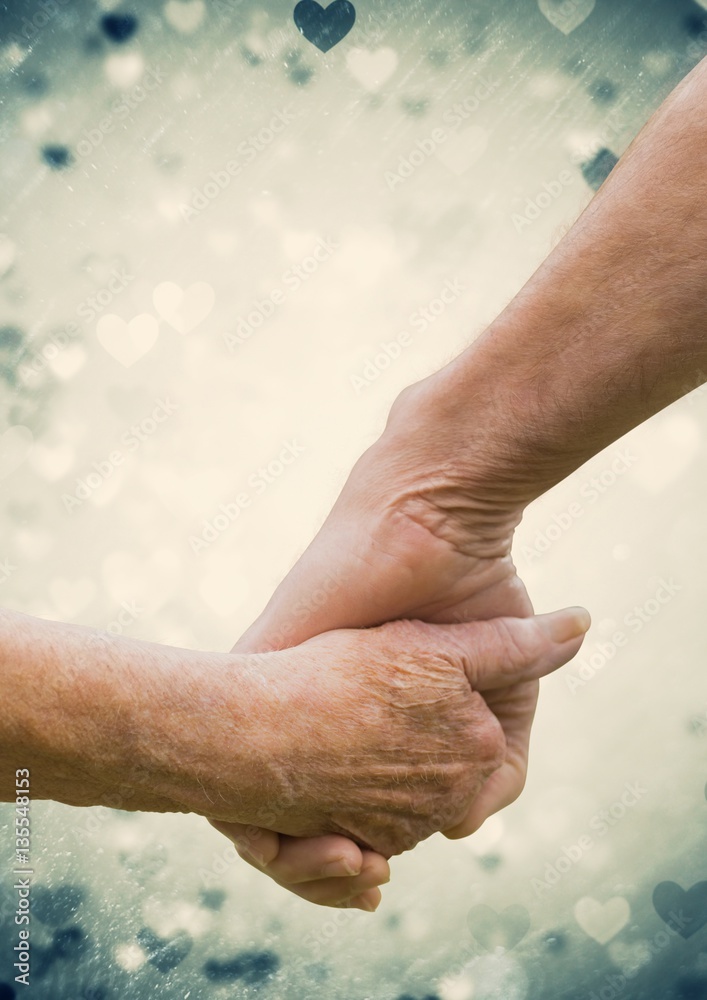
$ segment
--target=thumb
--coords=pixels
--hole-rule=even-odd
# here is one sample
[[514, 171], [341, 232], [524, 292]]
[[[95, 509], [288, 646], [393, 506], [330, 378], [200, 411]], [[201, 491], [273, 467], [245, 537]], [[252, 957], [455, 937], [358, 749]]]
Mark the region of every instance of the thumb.
[[456, 647], [462, 644], [464, 668], [471, 687], [478, 692], [538, 679], [554, 671], [574, 657], [579, 650], [591, 622], [590, 614], [582, 607], [573, 607], [551, 613], [524, 618], [503, 617], [459, 625], [444, 626], [445, 631], [454, 638]]

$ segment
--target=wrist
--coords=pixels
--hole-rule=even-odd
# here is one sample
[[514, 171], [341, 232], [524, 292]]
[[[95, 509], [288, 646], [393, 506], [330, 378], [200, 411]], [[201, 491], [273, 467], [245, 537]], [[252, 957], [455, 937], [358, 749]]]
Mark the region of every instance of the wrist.
[[[445, 457], [451, 479], [457, 479], [463, 492], [493, 521], [495, 517], [500, 524], [517, 523], [526, 507], [610, 442], [593, 433], [584, 406], [562, 408], [552, 385], [557, 358], [543, 353], [539, 345], [543, 331], [563, 331], [569, 340], [585, 323], [577, 303], [557, 297], [542, 279], [525, 288], [468, 349], [438, 372], [402, 393], [399, 410], [385, 431], [417, 425], [417, 436], [433, 439], [436, 453]], [[580, 379], [576, 377], [569, 382], [575, 387]], [[559, 378], [557, 392], [563, 389]]]
[[273, 814], [272, 803], [283, 801], [283, 721], [286, 711], [280, 679], [285, 653], [245, 654], [196, 653], [168, 647], [157, 647], [162, 653], [157, 671], [156, 689], [132, 709], [131, 758], [137, 762], [136, 776], [148, 804], [139, 804], [136, 808], [163, 811], [194, 812], [215, 820], [267, 826]]
[[92, 629], [0, 611], [0, 668], [4, 680], [0, 719], [1, 798], [13, 799], [15, 769], [28, 768], [33, 799], [51, 799], [75, 806], [109, 805], [130, 810], [195, 812], [232, 819], [262, 810], [262, 795], [274, 786], [268, 779], [268, 760], [278, 723], [265, 710], [274, 700], [266, 698], [265, 658], [195, 652], [143, 641], [115, 637]]
[[[474, 364], [460, 358], [433, 375], [407, 388], [396, 400], [384, 432], [377, 445], [378, 463], [395, 471], [391, 478], [411, 510], [423, 503], [452, 521], [457, 521], [476, 554], [503, 555], [505, 551], [484, 551], [484, 542], [493, 545], [499, 540], [504, 548], [522, 517], [525, 506], [534, 498], [532, 489], [523, 476], [521, 459], [514, 434], [512, 412], [499, 412], [497, 394], [491, 388], [492, 372], [485, 366], [477, 370]], [[399, 469], [407, 462], [414, 470], [411, 475]]]

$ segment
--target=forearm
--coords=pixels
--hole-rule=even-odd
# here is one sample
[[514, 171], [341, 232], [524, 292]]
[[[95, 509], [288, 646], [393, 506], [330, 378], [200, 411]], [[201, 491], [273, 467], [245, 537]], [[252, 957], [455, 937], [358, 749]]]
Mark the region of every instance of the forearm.
[[707, 379], [707, 232], [707, 59], [678, 86], [641, 132], [573, 228], [495, 322], [462, 356], [425, 384], [440, 423], [455, 439], [445, 444], [471, 470], [489, 460], [498, 491], [511, 490], [525, 502], [535, 498], [621, 435]]
[[[15, 768], [28, 768], [32, 774], [32, 798], [58, 798], [78, 804], [94, 804], [105, 790], [97, 767], [91, 768], [90, 761], [103, 760], [107, 772], [118, 769], [125, 750], [121, 724], [124, 714], [112, 686], [101, 681], [95, 662], [103, 653], [97, 634], [3, 610], [0, 614], [0, 673], [3, 696], [0, 705], [0, 759], [2, 766], [0, 794], [4, 801], [12, 796]], [[106, 678], [116, 679], [115, 669], [106, 668]]]
[[[152, 643], [116, 637], [94, 630], [0, 610], [0, 799], [7, 801], [15, 798], [15, 770], [29, 769], [32, 799], [51, 799], [82, 806], [120, 801], [123, 808], [156, 811], [208, 811], [208, 798], [201, 787], [209, 781], [210, 747], [227, 743], [231, 748], [228, 776], [221, 790], [232, 806], [245, 801], [251, 809], [258, 793], [252, 774], [258, 743], [252, 718], [257, 717], [247, 670], [238, 678], [240, 658], [224, 654], [203, 654]], [[237, 698], [232, 695], [236, 672]]]

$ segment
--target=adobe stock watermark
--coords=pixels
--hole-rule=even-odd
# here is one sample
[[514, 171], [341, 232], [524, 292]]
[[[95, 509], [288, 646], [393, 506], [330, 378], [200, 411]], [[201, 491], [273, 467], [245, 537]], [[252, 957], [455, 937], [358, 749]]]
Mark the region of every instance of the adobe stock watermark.
[[[365, 360], [360, 373], [352, 373], [349, 378], [351, 386], [358, 395], [375, 381], [396, 361], [400, 358], [404, 350], [412, 345], [414, 334], [407, 330], [398, 333], [391, 341], [382, 341], [379, 345], [381, 351]], [[459, 278], [447, 279], [437, 295], [409, 315], [408, 322], [416, 333], [423, 333], [442, 316], [446, 309], [462, 295], [465, 289]]]
[[327, 604], [335, 593], [339, 593], [346, 584], [341, 577], [331, 574], [323, 578], [317, 587], [312, 590], [305, 596], [298, 599], [288, 610], [287, 620], [278, 628], [269, 632], [271, 642], [279, 648], [286, 648], [300, 641], [303, 627]]
[[270, 319], [285, 301], [289, 293], [295, 292], [319, 270], [322, 264], [329, 260], [341, 245], [331, 239], [320, 238], [310, 253], [297, 263], [286, 269], [281, 276], [281, 282], [284, 288], [277, 287], [261, 299], [256, 299], [247, 313], [237, 317], [234, 331], [229, 331], [224, 334], [224, 340], [229, 350], [234, 352]]
[[369, 49], [375, 48], [383, 38], [385, 32], [398, 18], [396, 9], [370, 7], [365, 12], [361, 10], [357, 15], [356, 24], [356, 44], [358, 48]]
[[413, 175], [415, 171], [440, 150], [449, 139], [457, 133], [459, 129], [478, 109], [483, 102], [501, 87], [500, 81], [481, 78], [481, 82], [470, 95], [445, 110], [441, 117], [442, 125], [433, 128], [428, 135], [418, 139], [410, 150], [399, 158], [396, 169], [384, 171], [384, 176], [388, 189], [393, 191]]
[[188, 540], [192, 551], [196, 554], [203, 552], [237, 521], [243, 511], [250, 507], [254, 499], [262, 495], [270, 486], [281, 478], [288, 467], [292, 466], [302, 454], [306, 453], [306, 448], [295, 439], [290, 439], [282, 444], [276, 456], [248, 476], [246, 483], [248, 488], [238, 493], [231, 501], [220, 504], [217, 513], [210, 518], [202, 521], [201, 532], [197, 535], [191, 534]]
[[635, 807], [648, 792], [641, 782], [628, 782], [615, 801], [592, 816], [587, 825], [590, 832], [584, 833], [568, 846], [561, 846], [559, 855], [552, 861], [546, 863], [542, 877], [534, 877], [529, 881], [537, 898], [543, 898], [544, 894], [551, 892], [565, 875], [575, 866], [580, 863], [584, 856], [624, 818], [629, 810]]
[[18, 35], [5, 37], [2, 43], [9, 45], [14, 44], [24, 46], [28, 43], [32, 44], [36, 43], [38, 36], [49, 23], [59, 14], [61, 9], [67, 7], [72, 0], [36, 0], [36, 9], [31, 17], [23, 16], [22, 25]]
[[[537, 221], [545, 211], [561, 198], [566, 191], [573, 186], [579, 174], [565, 167], [553, 178], [544, 182], [540, 188], [531, 196], [527, 197], [522, 211], [512, 213], [511, 221], [517, 233], [523, 233]], [[609, 115], [599, 134], [590, 142], [572, 151], [569, 158], [573, 167], [579, 167], [591, 160], [604, 148], [612, 142], [625, 126], [623, 121], [616, 120], [616, 112], [612, 111]]]
[[245, 0], [212, 0], [210, 6], [210, 10], [216, 18], [221, 20], [230, 19], [235, 13], [241, 13]]
[[549, 181], [544, 182], [541, 189], [533, 196], [526, 199], [524, 211], [520, 213], [512, 213], [511, 220], [517, 233], [521, 233], [533, 224], [543, 213], [549, 207], [561, 197], [565, 190], [575, 182], [577, 176], [570, 169], [563, 169], [558, 173], [557, 177]]
[[135, 601], [128, 601], [126, 600], [121, 602], [120, 607], [116, 614], [115, 618], [108, 623], [105, 627], [105, 631], [111, 635], [117, 636], [122, 635], [125, 629], [137, 621], [144, 613], [144, 609], [138, 606]]
[[661, 579], [653, 595], [640, 604], [636, 604], [623, 618], [623, 623], [628, 632], [618, 628], [609, 639], [593, 643], [594, 651], [585, 653], [581, 659], [572, 662], [575, 671], [565, 674], [565, 683], [572, 694], [585, 687], [617, 654], [620, 649], [626, 646], [631, 636], [640, 633], [682, 589], [682, 585], [677, 584], [672, 577], [668, 580]]
[[76, 149], [78, 156], [82, 158], [88, 156], [102, 145], [106, 135], [112, 133], [117, 122], [122, 122], [129, 118], [135, 109], [145, 102], [149, 95], [160, 87], [165, 79], [164, 74], [154, 67], [149, 67], [141, 78], [141, 82], [137, 83], [119, 98], [115, 99], [112, 103], [110, 112], [98, 122], [96, 126], [82, 130], [82, 138], [77, 142]]
[[77, 478], [75, 490], [71, 493], [62, 493], [61, 500], [67, 512], [71, 514], [104, 485], [104, 484], [125, 461], [128, 456], [136, 451], [157, 432], [160, 427], [180, 408], [168, 398], [158, 399], [150, 414], [130, 426], [121, 436], [119, 440], [120, 447], [116, 447], [103, 459], [93, 462], [90, 471], [81, 479]]
[[[229, 842], [229, 845], [220, 852], [214, 851], [210, 868], [201, 867], [198, 872], [203, 884], [208, 888], [214, 885], [222, 885], [222, 875], [237, 862], [240, 854], [245, 853], [254, 858], [259, 864], [263, 864], [264, 856], [260, 847], [263, 831], [273, 830], [284, 813], [294, 805], [293, 793], [289, 790], [280, 794], [277, 802], [264, 805], [258, 809], [253, 823], [246, 825], [245, 830], [237, 835], [232, 835], [215, 827]], [[262, 654], [254, 654], [253, 659], [259, 656], [262, 660]]]
[[129, 807], [130, 801], [137, 793], [137, 788], [127, 785], [119, 790], [103, 794], [99, 804], [87, 810], [78, 810], [77, 815], [83, 821], [72, 828], [72, 834], [80, 843], [84, 843], [98, 833], [104, 831], [105, 823], [114, 818], [113, 811], [131, 811]]
[[614, 108], [607, 116], [604, 124], [595, 138], [573, 150], [570, 155], [570, 161], [572, 165], [579, 166], [596, 156], [601, 150], [615, 141], [626, 127], [626, 122], [618, 117], [619, 112]]
[[267, 124], [240, 142], [236, 148], [236, 157], [230, 159], [219, 169], [211, 172], [207, 180], [199, 187], [193, 188], [188, 202], [179, 204], [179, 211], [183, 221], [190, 222], [211, 205], [218, 196], [229, 187], [233, 179], [239, 175], [245, 167], [253, 163], [262, 151], [270, 147], [276, 139], [296, 118], [291, 109], [291, 104], [282, 109], [278, 109], [273, 112]]
[[579, 489], [581, 500], [572, 502], [565, 510], [553, 514], [549, 523], [536, 531], [532, 544], [524, 544], [521, 548], [521, 553], [529, 565], [541, 558], [556, 542], [560, 540], [585, 513], [587, 508], [597, 503], [638, 460], [638, 456], [634, 455], [628, 448], [624, 448], [615, 456], [604, 470], [584, 482]]
[[305, 934], [302, 940], [302, 946], [313, 954], [305, 956], [298, 956], [296, 963], [300, 968], [309, 962], [321, 959], [329, 948], [333, 939], [337, 936], [342, 927], [346, 927], [350, 921], [358, 916], [358, 910], [350, 908], [338, 908], [323, 922], [317, 930], [312, 930]]
[[640, 942], [644, 947], [643, 961], [635, 964], [632, 969], [624, 969], [623, 973], [607, 974], [604, 978], [604, 985], [593, 991], [588, 995], [588, 1000], [615, 1000], [631, 983], [636, 976], [678, 936], [682, 938], [685, 929], [694, 919], [680, 911], [670, 911], [666, 923], [666, 929], [661, 929], [649, 940]]

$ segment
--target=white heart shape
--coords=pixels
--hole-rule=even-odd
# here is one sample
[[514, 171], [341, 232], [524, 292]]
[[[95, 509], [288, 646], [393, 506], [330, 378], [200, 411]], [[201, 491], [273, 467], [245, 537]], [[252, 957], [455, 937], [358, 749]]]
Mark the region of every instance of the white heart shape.
[[169, 0], [163, 10], [165, 20], [177, 31], [183, 34], [193, 34], [202, 23], [205, 13], [205, 6], [202, 0], [191, 0], [191, 2], [181, 2], [181, 0]]
[[63, 380], [68, 380], [74, 375], [83, 367], [87, 360], [87, 355], [85, 350], [82, 345], [78, 344], [68, 346], [59, 352], [55, 357], [48, 361], [49, 366], [57, 377]]
[[594, 9], [596, 0], [539, 0], [539, 9], [551, 24], [560, 30], [563, 34], [568, 35], [578, 27], [587, 19]]
[[126, 367], [131, 366], [149, 352], [156, 341], [159, 333], [159, 322], [153, 315], [145, 313], [134, 317], [129, 323], [113, 313], [100, 318], [96, 328], [98, 340], [110, 355]]
[[114, 54], [108, 57], [104, 64], [104, 71], [107, 78], [112, 85], [122, 89], [126, 89], [134, 85], [143, 75], [145, 68], [144, 60], [140, 54], [135, 52], [120, 54]]
[[609, 957], [614, 964], [619, 967], [624, 974], [630, 977], [635, 976], [639, 969], [650, 962], [652, 958], [652, 951], [645, 940], [639, 940], [629, 944], [621, 941], [615, 941], [610, 944], [607, 950]]
[[627, 923], [630, 917], [630, 907], [627, 901], [621, 897], [614, 897], [603, 904], [590, 897], [584, 897], [576, 903], [574, 910], [574, 916], [581, 929], [589, 936], [600, 944], [605, 944], [614, 938], [623, 928]]
[[56, 579], [50, 584], [49, 591], [51, 599], [62, 618], [70, 619], [81, 613], [91, 602], [95, 596], [96, 588], [94, 581], [88, 578], [71, 581], [64, 579]]
[[436, 151], [437, 158], [455, 174], [459, 177], [482, 157], [488, 145], [488, 134], [486, 130], [479, 126], [472, 125], [451, 134]]
[[16, 548], [21, 555], [31, 560], [37, 560], [42, 558], [52, 549], [54, 542], [51, 534], [42, 530], [32, 529], [17, 529], [14, 535]]
[[205, 320], [212, 311], [215, 300], [215, 293], [213, 288], [205, 282], [197, 282], [185, 289], [173, 282], [166, 281], [154, 288], [153, 303], [158, 313], [178, 331], [183, 334], [189, 333]]
[[62, 444], [52, 447], [37, 441], [29, 455], [29, 464], [42, 478], [49, 482], [54, 482], [62, 478], [72, 467], [75, 461], [75, 451], [69, 444]]
[[5, 479], [12, 475], [27, 458], [33, 443], [33, 435], [30, 429], [21, 425], [15, 425], [7, 430], [0, 438], [0, 479]]
[[398, 58], [396, 52], [391, 48], [380, 48], [374, 52], [360, 48], [353, 48], [347, 55], [346, 64], [351, 75], [369, 91], [374, 91], [380, 88], [394, 73], [398, 64]]

